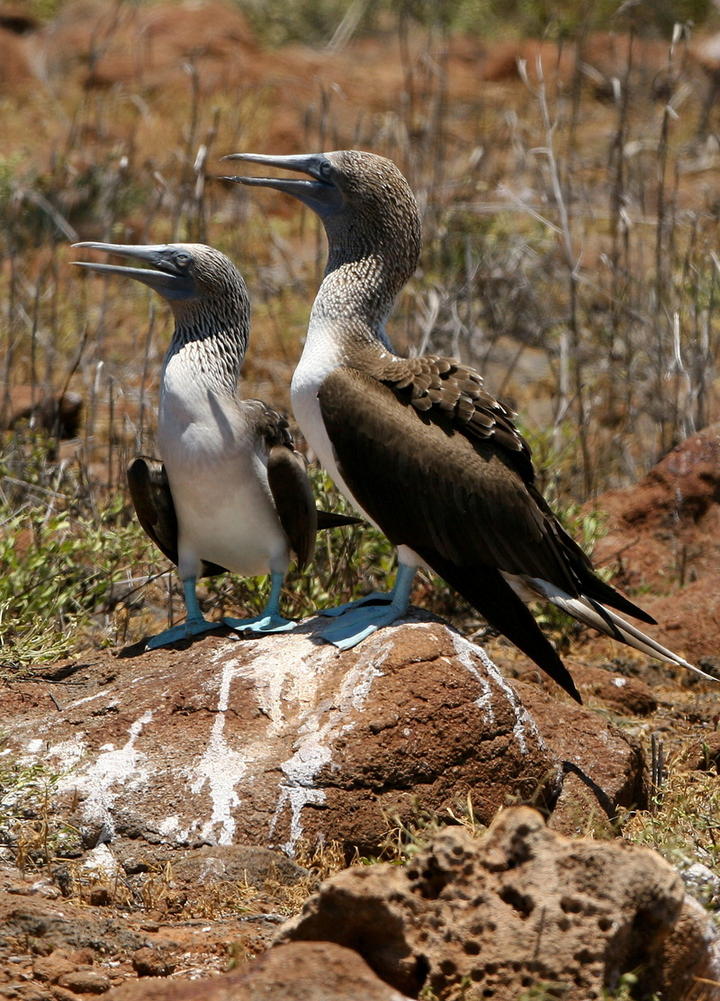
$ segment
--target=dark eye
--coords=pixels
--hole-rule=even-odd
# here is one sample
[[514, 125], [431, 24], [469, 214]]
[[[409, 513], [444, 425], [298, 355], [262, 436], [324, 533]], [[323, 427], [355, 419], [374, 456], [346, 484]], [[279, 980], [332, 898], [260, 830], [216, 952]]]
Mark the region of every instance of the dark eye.
[[180, 252], [175, 255], [175, 261], [177, 265], [183, 268], [187, 267], [191, 262], [191, 257], [188, 253]]
[[331, 164], [326, 159], [320, 163], [319, 167], [319, 171], [320, 177], [324, 180], [329, 180], [331, 176], [332, 170]]

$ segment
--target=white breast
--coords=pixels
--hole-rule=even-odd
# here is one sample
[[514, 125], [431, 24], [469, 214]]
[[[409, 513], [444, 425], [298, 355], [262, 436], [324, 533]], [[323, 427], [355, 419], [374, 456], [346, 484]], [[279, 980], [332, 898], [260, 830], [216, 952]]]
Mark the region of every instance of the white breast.
[[316, 326], [311, 326], [302, 356], [293, 375], [291, 386], [291, 399], [295, 418], [306, 439], [322, 466], [330, 475], [347, 500], [357, 509], [367, 516], [343, 480], [338, 470], [333, 448], [323, 421], [318, 398], [318, 393], [324, 380], [342, 361], [332, 339], [331, 332], [326, 332]]
[[288, 564], [287, 541], [275, 510], [267, 480], [266, 456], [263, 444], [255, 440], [253, 429], [242, 409], [242, 404], [187, 376], [171, 358], [163, 373], [158, 424], [158, 447], [165, 464], [178, 519], [179, 572], [182, 578], [198, 574], [200, 559], [213, 562], [244, 575], [266, 574], [271, 571], [285, 572]]

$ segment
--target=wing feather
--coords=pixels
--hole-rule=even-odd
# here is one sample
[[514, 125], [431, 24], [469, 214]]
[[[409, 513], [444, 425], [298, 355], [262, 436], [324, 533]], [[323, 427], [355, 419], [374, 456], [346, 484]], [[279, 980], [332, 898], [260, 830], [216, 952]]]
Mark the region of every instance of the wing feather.
[[290, 546], [296, 555], [299, 568], [303, 568], [313, 555], [317, 528], [317, 513], [311, 488], [307, 475], [303, 458], [292, 449], [284, 445], [274, 445], [269, 451], [267, 469], [268, 481], [280, 522], [288, 538]]
[[[130, 494], [139, 522], [146, 533], [166, 557], [176, 566], [178, 562], [177, 544], [178, 528], [176, 512], [165, 467], [162, 461], [145, 456], [138, 456], [129, 463], [127, 470], [127, 477]], [[202, 561], [201, 576], [214, 576], [228, 571], [219, 565], [206, 561]]]

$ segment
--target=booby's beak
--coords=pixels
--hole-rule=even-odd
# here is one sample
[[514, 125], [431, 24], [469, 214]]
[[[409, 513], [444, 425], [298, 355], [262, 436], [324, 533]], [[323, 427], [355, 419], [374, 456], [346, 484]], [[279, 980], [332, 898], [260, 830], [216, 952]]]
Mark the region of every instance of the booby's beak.
[[322, 216], [336, 212], [342, 208], [344, 200], [341, 190], [333, 181], [333, 166], [325, 154], [290, 155], [272, 156], [248, 153], [238, 153], [225, 156], [222, 160], [240, 160], [307, 174], [312, 179], [308, 180], [296, 178], [270, 178], [237, 176], [226, 176], [221, 179], [243, 184], [270, 187], [294, 196]]
[[138, 260], [145, 262], [154, 267], [140, 268], [95, 262], [73, 261], [74, 265], [98, 272], [120, 274], [142, 282], [157, 292], [167, 300], [179, 300], [191, 298], [197, 294], [194, 278], [182, 269], [190, 260], [190, 255], [171, 245], [119, 245], [96, 242], [82, 242], [73, 244], [73, 248], [87, 248]]

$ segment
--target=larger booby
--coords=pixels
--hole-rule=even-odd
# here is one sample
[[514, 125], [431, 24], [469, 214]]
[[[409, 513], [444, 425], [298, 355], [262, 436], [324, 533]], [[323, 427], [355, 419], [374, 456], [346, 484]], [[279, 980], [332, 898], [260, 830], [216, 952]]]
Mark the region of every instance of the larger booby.
[[74, 245], [134, 259], [151, 266], [140, 268], [91, 262], [73, 263], [98, 272], [124, 275], [148, 285], [169, 302], [176, 326], [162, 366], [157, 435], [162, 464], [139, 456], [128, 466], [128, 484], [140, 523], [164, 554], [178, 566], [188, 615], [184, 622], [148, 640], [150, 649], [217, 628], [221, 623], [208, 621], [202, 615], [196, 593], [196, 577], [230, 571], [247, 576], [271, 573], [271, 591], [262, 615], [247, 619], [224, 618], [223, 622], [235, 629], [261, 633], [289, 630], [295, 623], [280, 616], [279, 600], [292, 549], [301, 568], [313, 554], [316, 529], [358, 520], [316, 510], [303, 459], [295, 450], [286, 419], [259, 400], [241, 400], [237, 387], [249, 336], [250, 305], [245, 282], [231, 261], [216, 249], [198, 243], [141, 246], [86, 242]]
[[656, 620], [595, 575], [588, 557], [565, 531], [537, 489], [530, 449], [513, 423], [513, 413], [484, 389], [481, 375], [452, 358], [428, 356], [405, 359], [394, 354], [384, 326], [396, 296], [415, 270], [421, 246], [421, 224], [415, 199], [405, 178], [391, 161], [371, 153], [352, 150], [294, 156], [235, 154], [225, 157], [303, 173], [305, 179], [237, 176], [226, 179], [274, 188], [298, 198], [321, 217], [329, 243], [327, 268], [312, 309], [306, 343], [292, 381], [292, 408], [306, 439], [345, 496], [398, 547], [399, 566], [394, 591], [332, 610], [342, 613], [324, 637], [344, 649], [407, 612], [415, 569], [425, 563], [455, 588], [488, 620], [580, 702], [572, 677], [524, 603], [533, 597], [548, 600], [582, 622], [658, 659], [698, 671], [604, 605], [651, 623]]

